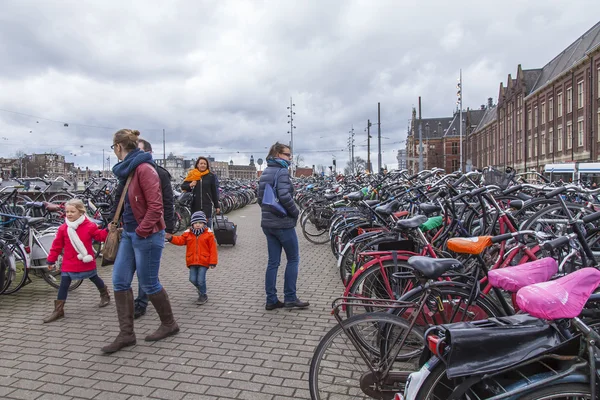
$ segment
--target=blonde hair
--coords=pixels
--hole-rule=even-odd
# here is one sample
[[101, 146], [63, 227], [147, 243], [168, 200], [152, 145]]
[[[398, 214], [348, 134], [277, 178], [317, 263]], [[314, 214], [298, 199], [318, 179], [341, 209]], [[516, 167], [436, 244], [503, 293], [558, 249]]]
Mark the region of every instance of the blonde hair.
[[138, 147], [138, 139], [141, 133], [137, 130], [125, 129], [121, 129], [114, 134], [113, 139], [113, 144], [120, 144], [126, 152], [130, 152]]
[[70, 199], [65, 203], [65, 207], [68, 206], [72, 206], [82, 213], [83, 214], [87, 213], [86, 212], [86, 209], [84, 204], [82, 200], [80, 199]]

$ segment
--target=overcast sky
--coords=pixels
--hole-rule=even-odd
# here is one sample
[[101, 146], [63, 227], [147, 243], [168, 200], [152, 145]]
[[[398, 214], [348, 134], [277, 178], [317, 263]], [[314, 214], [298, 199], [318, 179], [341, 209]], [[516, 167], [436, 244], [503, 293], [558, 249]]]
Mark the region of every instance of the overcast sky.
[[[1, 0], [0, 23], [0, 157], [13, 156], [16, 151], [61, 153], [80, 166], [102, 167], [102, 150], [116, 162], [110, 149], [112, 134], [119, 128], [136, 128], [154, 145], [155, 157], [162, 157], [162, 129], [166, 131], [166, 151], [186, 156], [213, 155], [216, 159], [248, 165], [250, 155], [264, 158], [268, 147], [276, 141], [289, 142], [287, 118], [290, 96], [295, 104], [294, 152], [308, 165], [330, 165], [334, 155], [340, 168], [348, 161], [347, 141], [352, 126], [355, 132], [355, 154], [366, 158], [366, 119], [377, 124], [377, 105], [380, 101], [383, 163], [395, 169], [397, 149], [404, 148], [410, 111], [421, 95], [424, 117], [450, 116], [455, 107], [457, 77], [463, 69], [464, 107], [477, 108], [491, 97], [496, 101], [500, 82], [511, 72], [514, 78], [519, 62], [525, 69], [542, 67], [599, 20], [599, 0], [539, 1], [438, 1], [378, 0], [168, 1]], [[377, 154], [377, 128], [374, 124], [371, 157], [376, 168]]]

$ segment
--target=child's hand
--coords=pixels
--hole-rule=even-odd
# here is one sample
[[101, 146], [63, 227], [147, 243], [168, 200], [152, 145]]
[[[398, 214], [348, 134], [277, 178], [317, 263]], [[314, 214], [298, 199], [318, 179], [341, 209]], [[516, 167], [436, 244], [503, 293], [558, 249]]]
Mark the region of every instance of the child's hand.
[[212, 269], [216, 268], [216, 265], [211, 265], [209, 266], [211, 270]]
[[55, 268], [55, 264], [48, 264], [48, 266], [47, 266], [50, 271], [53, 271]]
[[167, 241], [171, 241], [171, 240], [173, 236], [171, 233], [167, 233], [165, 234], [165, 238]]

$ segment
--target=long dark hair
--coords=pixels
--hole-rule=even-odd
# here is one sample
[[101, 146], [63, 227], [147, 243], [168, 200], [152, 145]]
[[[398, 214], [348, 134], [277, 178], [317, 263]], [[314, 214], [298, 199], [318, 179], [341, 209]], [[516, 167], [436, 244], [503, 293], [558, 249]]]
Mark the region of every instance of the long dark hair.
[[203, 156], [199, 156], [201, 157], [198, 157], [194, 165], [194, 166], [197, 170], [198, 166], [198, 164], [200, 160], [205, 160], [207, 164], [207, 168], [210, 172], [210, 164], [209, 160], [205, 157]]

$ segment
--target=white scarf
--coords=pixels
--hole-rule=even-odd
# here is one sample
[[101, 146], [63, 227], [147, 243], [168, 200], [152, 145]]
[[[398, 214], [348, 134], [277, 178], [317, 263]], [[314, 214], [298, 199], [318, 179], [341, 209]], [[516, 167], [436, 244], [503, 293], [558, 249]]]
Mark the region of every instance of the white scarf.
[[83, 261], [84, 263], [88, 263], [94, 260], [93, 256], [89, 255], [87, 250], [85, 246], [81, 240], [76, 232], [77, 228], [87, 219], [85, 214], [81, 216], [75, 221], [71, 222], [65, 218], [65, 222], [68, 226], [67, 231], [70, 241], [73, 247], [78, 253], [78, 259]]

